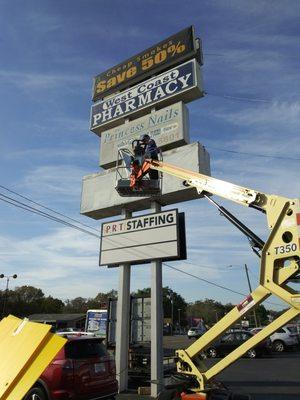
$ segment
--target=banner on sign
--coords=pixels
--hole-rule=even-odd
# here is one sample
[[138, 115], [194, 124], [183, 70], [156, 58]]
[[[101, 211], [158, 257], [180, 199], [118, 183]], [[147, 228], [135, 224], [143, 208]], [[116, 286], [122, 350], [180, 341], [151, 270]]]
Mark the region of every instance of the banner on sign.
[[129, 87], [129, 86], [146, 79], [154, 75], [175, 65], [192, 58], [197, 58], [198, 63], [202, 63], [202, 57], [200, 41], [196, 42], [194, 35], [194, 28], [191, 26], [177, 33], [155, 45], [98, 75], [94, 78], [93, 93], [93, 100], [95, 101], [108, 95]]
[[100, 166], [106, 169], [115, 166], [117, 160], [118, 150], [122, 148], [126, 148], [131, 149], [133, 140], [138, 139], [144, 134], [147, 134], [156, 141], [157, 146], [164, 151], [189, 143], [189, 131], [188, 110], [184, 103], [179, 102], [170, 106], [146, 115], [102, 133], [101, 137], [100, 158]]
[[125, 263], [139, 264], [158, 259], [167, 260], [186, 259], [186, 253], [184, 217], [183, 213], [178, 214], [178, 210], [174, 209], [158, 213], [149, 214], [129, 219], [109, 222], [102, 224], [101, 244], [100, 253], [100, 265], [115, 265]]
[[157, 76], [139, 84], [119, 94], [117, 94], [106, 100], [101, 101], [92, 105], [91, 112], [91, 131], [99, 134], [104, 131], [122, 123], [125, 119], [131, 116], [137, 117], [146, 113], [150, 109], [158, 105], [160, 107], [171, 104], [177, 101], [189, 102], [204, 95], [202, 87], [202, 82], [200, 74], [200, 69], [195, 60], [191, 60]]

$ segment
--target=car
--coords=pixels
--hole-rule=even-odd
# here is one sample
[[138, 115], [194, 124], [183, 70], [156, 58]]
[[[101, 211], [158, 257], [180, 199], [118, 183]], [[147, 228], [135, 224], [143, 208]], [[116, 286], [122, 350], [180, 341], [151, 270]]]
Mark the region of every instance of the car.
[[[246, 341], [252, 337], [255, 334], [245, 330], [235, 330], [226, 333], [222, 337], [206, 350], [207, 356], [213, 358], [224, 356], [230, 353]], [[245, 356], [251, 358], [255, 358], [270, 353], [271, 348], [271, 344], [270, 340], [265, 340], [256, 345], [251, 349], [246, 352]]]
[[187, 335], [189, 339], [194, 338], [198, 338], [204, 334], [206, 330], [204, 328], [200, 327], [192, 327], [188, 330]]
[[[283, 327], [282, 327], [275, 332], [270, 336], [270, 339], [272, 343], [272, 347], [275, 352], [282, 352], [289, 348], [297, 346], [299, 343], [299, 339], [297, 327], [292, 325], [287, 325]], [[263, 327], [252, 328], [251, 332], [256, 333], [262, 330], [265, 327]]]
[[64, 399], [75, 400], [92, 400], [114, 399], [118, 391], [118, 384], [116, 379], [115, 360], [108, 354], [102, 338], [84, 336], [70, 335], [67, 342], [25, 396], [24, 400], [60, 400]]

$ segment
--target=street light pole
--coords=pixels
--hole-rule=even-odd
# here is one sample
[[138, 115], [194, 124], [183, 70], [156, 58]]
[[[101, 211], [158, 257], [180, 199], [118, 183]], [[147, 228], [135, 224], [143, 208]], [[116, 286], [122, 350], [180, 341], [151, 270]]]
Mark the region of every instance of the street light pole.
[[178, 308], [178, 323], [180, 332], [181, 334], [181, 325], [180, 314], [181, 310], [182, 309]]
[[0, 274], [0, 278], [6, 278], [6, 287], [4, 295], [3, 304], [2, 315], [1, 317], [3, 318], [5, 314], [5, 311], [7, 302], [8, 294], [8, 290], [10, 278], [16, 279], [17, 278], [17, 274], [16, 274], [9, 276], [3, 275], [5, 274]]

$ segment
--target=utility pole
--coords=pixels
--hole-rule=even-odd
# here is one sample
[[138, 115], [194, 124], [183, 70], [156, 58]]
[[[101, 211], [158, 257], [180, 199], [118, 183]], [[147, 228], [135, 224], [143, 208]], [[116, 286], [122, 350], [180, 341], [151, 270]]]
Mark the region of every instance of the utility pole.
[[[248, 270], [247, 264], [245, 264], [245, 270], [247, 279], [250, 292], [251, 293], [252, 293], [252, 289], [250, 280]], [[255, 323], [255, 326], [258, 327], [257, 317], [256, 314], [255, 310], [253, 310], [254, 319]]]
[[172, 291], [172, 316], [171, 314], [172, 322], [172, 335], [173, 337], [174, 329], [174, 294]]

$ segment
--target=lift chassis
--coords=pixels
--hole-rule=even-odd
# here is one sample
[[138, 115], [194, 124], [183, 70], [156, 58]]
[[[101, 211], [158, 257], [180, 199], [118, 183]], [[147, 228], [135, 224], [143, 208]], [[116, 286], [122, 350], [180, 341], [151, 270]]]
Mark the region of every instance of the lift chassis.
[[[299, 199], [291, 199], [275, 195], [271, 195], [243, 187], [165, 163], [153, 160], [146, 160], [143, 167], [143, 171], [152, 168], [171, 175], [183, 180], [185, 185], [193, 187], [204, 196], [217, 195], [242, 205], [256, 209], [266, 214], [268, 226], [270, 233], [265, 243], [261, 241], [260, 256], [260, 273], [259, 286], [239, 304], [235, 307], [201, 337], [186, 349], [176, 350], [178, 372], [190, 378], [192, 383], [190, 390], [199, 394], [199, 398], [213, 387], [212, 378], [223, 370], [260, 342], [268, 337], [282, 326], [292, 320], [300, 314], [300, 294], [288, 286], [289, 281], [297, 279], [300, 267], [299, 261], [300, 255], [299, 247], [300, 243], [300, 208]], [[201, 356], [205, 350], [218, 338], [239, 320], [245, 313], [259, 305], [271, 295], [275, 295], [288, 305], [288, 309], [282, 315], [210, 368], [206, 367]], [[136, 175], [136, 181], [141, 179], [144, 172]]]

